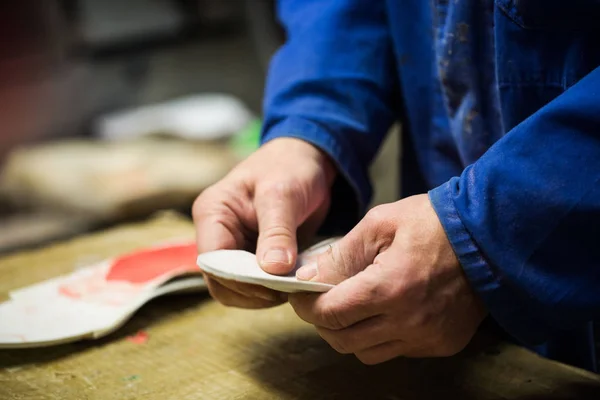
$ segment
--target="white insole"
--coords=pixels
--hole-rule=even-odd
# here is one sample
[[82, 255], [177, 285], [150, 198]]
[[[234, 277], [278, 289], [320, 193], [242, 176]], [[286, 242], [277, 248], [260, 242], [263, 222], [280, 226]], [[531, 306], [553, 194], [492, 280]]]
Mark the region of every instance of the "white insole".
[[[301, 292], [325, 292], [331, 289], [334, 285], [323, 283], [298, 280], [295, 275], [297, 268], [292, 271], [287, 275], [283, 276], [270, 274], [264, 271], [259, 265], [255, 254], [241, 250], [219, 250], [198, 255], [197, 265], [208, 274], [228, 280], [259, 285], [275, 290], [288, 293]], [[327, 250], [330, 244], [338, 239], [334, 238], [315, 245], [298, 256], [298, 265], [300, 267], [315, 259], [317, 255]]]

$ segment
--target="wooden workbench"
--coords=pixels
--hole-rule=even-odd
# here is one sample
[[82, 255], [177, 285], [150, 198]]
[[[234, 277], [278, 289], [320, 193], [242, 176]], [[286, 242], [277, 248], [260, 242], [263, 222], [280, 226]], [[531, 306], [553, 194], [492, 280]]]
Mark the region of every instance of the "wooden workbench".
[[[103, 339], [41, 349], [0, 350], [0, 399], [334, 399], [509, 399], [532, 400], [573, 399], [600, 399], [600, 377], [580, 370], [543, 359], [523, 349], [482, 334], [460, 355], [443, 359], [399, 359], [375, 366], [364, 366], [352, 356], [339, 355], [317, 336], [312, 327], [299, 320], [288, 305], [260, 311], [250, 311], [226, 308], [209, 299], [206, 295], [182, 295], [158, 299], [144, 307], [133, 319], [117, 332]], [[67, 272], [76, 266], [168, 238], [194, 235], [190, 222], [181, 218], [167, 215], [147, 223], [127, 226], [38, 250], [17, 254], [0, 259], [0, 296], [12, 289]], [[140, 331], [147, 332], [148, 341], [137, 342], [126, 339]]]

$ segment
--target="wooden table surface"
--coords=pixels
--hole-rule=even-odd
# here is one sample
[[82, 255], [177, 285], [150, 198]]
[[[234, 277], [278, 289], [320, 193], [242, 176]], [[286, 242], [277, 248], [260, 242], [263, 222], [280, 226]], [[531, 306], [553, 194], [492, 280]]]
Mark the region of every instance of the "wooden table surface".
[[[120, 330], [103, 339], [39, 349], [0, 350], [0, 399], [389, 399], [509, 399], [532, 400], [573, 399], [600, 399], [600, 377], [574, 368], [543, 359], [519, 347], [479, 334], [465, 351], [454, 357], [439, 359], [398, 359], [375, 366], [364, 366], [352, 356], [339, 355], [320, 339], [311, 326], [299, 320], [288, 305], [260, 311], [250, 311], [223, 307], [205, 295], [189, 294], [157, 299], [144, 307]], [[194, 237], [189, 221], [167, 215], [146, 223], [122, 227], [39, 250], [20, 253], [0, 259], [0, 297], [12, 289], [67, 272], [76, 266], [172, 237]], [[139, 343], [127, 339], [141, 330], [149, 336], [147, 341]]]

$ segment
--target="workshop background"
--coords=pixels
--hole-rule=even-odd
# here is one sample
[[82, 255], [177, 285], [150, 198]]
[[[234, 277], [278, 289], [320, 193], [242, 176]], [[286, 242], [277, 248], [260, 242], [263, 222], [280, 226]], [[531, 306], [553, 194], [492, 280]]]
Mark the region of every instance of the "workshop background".
[[[226, 174], [228, 170], [256, 148], [261, 120], [261, 102], [264, 80], [270, 57], [284, 39], [284, 33], [275, 20], [274, 0], [25, 0], [0, 4], [0, 77], [0, 164], [0, 254], [34, 247], [126, 221], [145, 218], [160, 210], [174, 209], [187, 214], [196, 195]], [[376, 183], [375, 204], [395, 200], [398, 183], [398, 129], [394, 129], [371, 171]]]
[[[275, 17], [275, 0], [22, 0], [0, 2], [0, 271], [0, 303], [10, 291], [146, 245], [193, 232], [190, 220], [193, 200], [257, 148], [261, 124], [261, 101], [269, 59], [286, 38]], [[161, 389], [153, 393], [159, 398], [170, 389], [181, 398], [195, 398], [196, 392], [181, 396], [182, 391], [216, 387], [216, 396], [238, 388], [240, 393], [271, 391], [293, 398], [316, 398], [314, 392], [332, 399], [338, 387], [360, 398], [360, 378], [371, 380], [379, 393], [404, 391], [420, 398], [441, 398], [452, 388], [496, 398], [546, 399], [545, 392], [576, 399], [579, 391], [563, 382], [589, 382], [591, 390], [597, 389], [597, 376], [548, 362], [512, 345], [488, 346], [486, 340], [476, 340], [474, 350], [456, 359], [395, 361], [402, 369], [368, 368], [334, 357], [288, 309], [268, 310], [251, 316], [233, 308], [226, 313], [214, 302], [200, 303], [197, 298], [181, 296], [144, 309], [115, 335], [99, 342], [28, 351], [5, 350], [0, 359], [0, 391], [18, 399], [40, 393], [57, 398], [120, 398], [136, 393], [143, 397], [152, 383]], [[401, 126], [394, 126], [370, 170], [374, 185], [373, 206], [398, 199]], [[162, 369], [155, 364], [166, 359], [177, 361]], [[147, 341], [154, 334], [147, 348], [133, 346]], [[532, 392], [545, 395], [526, 397], [519, 394]], [[111, 373], [125, 376], [115, 381]], [[433, 397], [419, 397], [418, 393], [429, 393]], [[202, 331], [197, 320], [206, 322]]]

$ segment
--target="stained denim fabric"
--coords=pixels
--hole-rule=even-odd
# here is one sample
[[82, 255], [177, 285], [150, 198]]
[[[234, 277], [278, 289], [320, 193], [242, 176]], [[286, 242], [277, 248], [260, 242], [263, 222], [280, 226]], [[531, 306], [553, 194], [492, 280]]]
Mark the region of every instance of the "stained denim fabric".
[[[289, 38], [273, 58], [265, 92], [263, 142], [284, 136], [299, 137], [320, 147], [335, 160], [343, 178], [336, 186], [334, 208], [338, 213], [329, 223], [355, 222], [369, 202], [371, 191], [367, 170], [392, 122], [402, 119], [404, 136], [403, 194], [427, 192], [465, 272], [495, 320], [517, 340], [546, 356], [594, 370], [593, 343], [590, 339], [591, 321], [599, 319], [600, 307], [600, 0], [327, 0], [280, 0], [277, 11]], [[356, 195], [355, 204], [338, 190], [350, 187]]]

